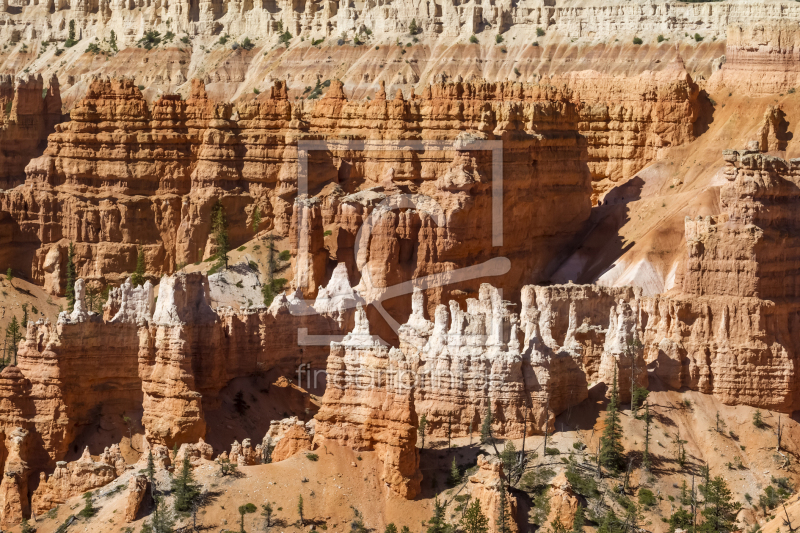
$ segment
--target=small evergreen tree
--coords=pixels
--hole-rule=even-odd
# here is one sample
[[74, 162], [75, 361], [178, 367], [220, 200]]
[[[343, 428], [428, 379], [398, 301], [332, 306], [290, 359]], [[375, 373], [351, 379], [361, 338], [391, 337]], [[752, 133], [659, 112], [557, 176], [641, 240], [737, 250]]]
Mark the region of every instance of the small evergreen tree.
[[118, 52], [118, 48], [116, 40], [116, 35], [114, 30], [111, 30], [109, 44], [110, 42], [110, 47], [114, 52]]
[[7, 279], [10, 283], [13, 279], [13, 273], [11, 267], [8, 267], [6, 274]]
[[649, 453], [650, 430], [651, 422], [651, 417], [649, 411], [649, 403], [645, 403], [645, 411], [644, 415], [645, 427], [645, 440], [643, 453], [642, 458], [642, 469], [646, 471], [650, 471], [651, 466], [651, 461]]
[[303, 499], [302, 495], [299, 495], [297, 508], [299, 517], [299, 521], [304, 528], [305, 523], [304, 522], [304, 510]]
[[486, 415], [482, 423], [481, 430], [481, 435], [480, 440], [481, 444], [486, 444], [492, 442], [492, 434], [491, 427], [493, 422], [492, 417], [491, 405], [489, 403]]
[[421, 449], [424, 449], [425, 442], [425, 438], [427, 423], [427, 418], [426, 414], [423, 414], [419, 422], [419, 426], [418, 430], [420, 435], [421, 441]]
[[144, 275], [145, 273], [145, 257], [143, 247], [138, 247], [136, 267], [134, 272], [131, 277], [131, 284], [135, 287], [143, 285], [145, 281]]
[[513, 443], [514, 442], [510, 440], [506, 442], [503, 452], [501, 452], [500, 457], [503, 464], [503, 467], [506, 474], [509, 474], [515, 466], [517, 461], [517, 452]]
[[606, 410], [605, 425], [601, 439], [600, 459], [600, 463], [608, 469], [614, 472], [618, 472], [623, 464], [623, 454], [622, 435], [623, 435], [619, 412], [619, 396], [617, 376], [617, 369], [615, 365], [610, 399]]
[[240, 515], [240, 533], [246, 533], [244, 526], [244, 518], [245, 514], [250, 514], [256, 512], [257, 509], [255, 505], [251, 503], [246, 503], [248, 504], [243, 505], [238, 508], [238, 511]]
[[272, 522], [273, 509], [272, 504], [270, 502], [261, 505], [262, 509], [261, 516], [264, 518], [263, 531], [266, 532], [271, 528]]
[[146, 469], [146, 474], [150, 482], [153, 483], [154, 481], [155, 470], [154, 459], [153, 455], [152, 450], [150, 450], [148, 456], [147, 464]]
[[453, 486], [457, 485], [461, 480], [461, 473], [454, 455], [451, 465], [450, 472], [448, 480], [448, 483]]
[[736, 523], [736, 516], [741, 508], [741, 503], [733, 501], [732, 494], [725, 481], [721, 476], [716, 476], [701, 487], [705, 500], [702, 514], [705, 520], [698, 528], [699, 533], [729, 533], [738, 530]]
[[22, 337], [19, 324], [15, 315], [12, 318], [6, 329], [6, 343], [8, 346], [7, 350], [6, 363], [16, 365], [16, 360], [18, 349], [18, 345]]
[[753, 414], [753, 423], [756, 428], [761, 429], [763, 428], [765, 424], [764, 424], [761, 411], [760, 410], [756, 410]]
[[497, 533], [510, 533], [510, 523], [511, 519], [508, 507], [506, 487], [505, 486], [505, 482], [501, 479], [499, 494], [498, 510], [496, 524], [496, 529]]
[[668, 520], [670, 527], [670, 531], [674, 531], [677, 529], [683, 529], [691, 532], [692, 525], [692, 515], [685, 508], [681, 507], [670, 516]]
[[427, 533], [451, 533], [452, 528], [446, 521], [446, 502], [440, 502], [437, 497], [434, 501], [434, 516], [428, 520], [428, 524]]
[[70, 313], [74, 310], [75, 300], [75, 292], [76, 270], [74, 259], [74, 248], [73, 243], [70, 242], [68, 250], [66, 274], [66, 287], [65, 294], [67, 301], [67, 312]]
[[609, 509], [603, 519], [598, 529], [598, 533], [622, 533], [626, 531], [626, 529], [620, 521], [612, 509]]
[[460, 522], [460, 526], [464, 533], [488, 533], [489, 529], [489, 520], [482, 512], [480, 503], [478, 500], [474, 500], [467, 508]]
[[229, 242], [227, 228], [227, 221], [224, 207], [218, 200], [212, 208], [212, 230], [217, 248], [217, 254], [216, 252], [217, 261], [212, 270], [216, 271], [228, 269], [228, 262]]
[[80, 517], [89, 518], [95, 515], [97, 511], [96, 508], [94, 508], [92, 500], [92, 492], [90, 491], [84, 494], [85, 504], [83, 509], [79, 513]]
[[585, 520], [585, 511], [584, 506], [578, 505], [574, 516], [572, 529], [572, 533], [582, 533]]
[[389, 523], [385, 528], [385, 529], [384, 533], [398, 533], [398, 529], [394, 523]]
[[22, 303], [21, 308], [23, 312], [22, 320], [20, 325], [22, 329], [26, 329], [28, 321], [29, 321], [28, 310], [28, 304], [23, 304]]
[[254, 209], [252, 216], [252, 232], [257, 233], [261, 223], [262, 219], [261, 213], [259, 208], [257, 205]]
[[68, 38], [64, 45], [67, 47], [71, 47], [77, 44], [78, 40], [76, 40], [75, 21], [71, 19], [69, 25]]
[[412, 20], [409, 27], [409, 32], [411, 35], [415, 35], [419, 33], [419, 29], [416, 22], [415, 18], [412, 18]]
[[200, 493], [198, 486], [195, 481], [192, 472], [188, 452], [184, 456], [180, 472], [177, 476], [173, 477], [172, 484], [172, 491], [174, 495], [174, 502], [176, 511], [181, 512], [185, 512], [190, 510], [194, 501]]
[[160, 496], [155, 496], [156, 505], [152, 515], [151, 521], [149, 525], [153, 533], [173, 533], [176, 520], [174, 515], [167, 504], [164, 498]]

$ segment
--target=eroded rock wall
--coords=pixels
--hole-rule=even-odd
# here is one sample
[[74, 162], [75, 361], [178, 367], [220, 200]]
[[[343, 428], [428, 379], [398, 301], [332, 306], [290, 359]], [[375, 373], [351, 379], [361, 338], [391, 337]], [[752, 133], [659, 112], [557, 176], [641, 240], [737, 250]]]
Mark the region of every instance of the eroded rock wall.
[[[54, 294], [63, 293], [68, 243], [74, 242], [77, 273], [89, 283], [121, 283], [124, 273], [134, 270], [138, 248], [144, 249], [147, 274], [152, 280], [217, 251], [210, 234], [210, 210], [218, 200], [226, 209], [231, 245], [251, 239], [253, 213], [258, 207], [263, 229], [292, 239], [292, 284], [311, 297], [328, 281], [331, 261], [344, 262], [354, 285], [366, 277], [366, 289], [378, 293], [397, 282], [487, 262], [490, 248], [499, 244], [493, 228], [492, 182], [502, 180], [504, 198], [502, 219], [517, 222], [513, 231], [503, 228], [499, 253], [512, 261], [504, 286], [516, 290], [525, 283], [544, 279], [553, 260], [590, 214], [590, 177], [585, 161], [586, 143], [577, 130], [579, 118], [577, 95], [565, 87], [512, 83], [441, 83], [424, 88], [419, 94], [387, 96], [382, 88], [372, 101], [349, 102], [336, 80], [312, 109], [288, 100], [283, 82], [277, 82], [268, 96], [237, 106], [209, 102], [202, 84], [195, 81], [188, 100], [165, 94], [150, 107], [130, 80], [93, 80], [86, 98], [71, 112], [72, 121], [59, 125], [44, 155], [29, 164], [27, 185], [0, 195], [0, 208], [19, 225], [14, 235], [15, 243], [39, 243], [32, 266], [32, 278]], [[320, 140], [351, 139], [356, 145], [325, 145], [308, 153], [308, 181], [298, 180], [298, 136], [309, 134]], [[397, 142], [424, 140], [444, 143], [438, 149], [422, 150], [419, 144], [400, 150]], [[502, 160], [503, 175], [494, 176], [493, 158]], [[367, 220], [373, 224], [356, 244], [357, 232]], [[445, 296], [441, 289], [430, 294], [436, 303]], [[481, 280], [469, 283], [476, 291]]]

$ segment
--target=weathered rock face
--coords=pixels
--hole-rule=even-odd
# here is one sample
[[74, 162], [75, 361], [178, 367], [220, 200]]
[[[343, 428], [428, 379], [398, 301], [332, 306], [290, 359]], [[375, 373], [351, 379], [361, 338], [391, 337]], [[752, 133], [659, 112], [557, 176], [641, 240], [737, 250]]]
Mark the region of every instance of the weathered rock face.
[[734, 21], [727, 27], [727, 38], [725, 55], [721, 67], [713, 75], [709, 81], [711, 90], [727, 90], [756, 96], [783, 93], [799, 84], [800, 64], [800, 33], [795, 25], [780, 17]]
[[[425, 318], [423, 295], [418, 289], [414, 294], [412, 316], [400, 329], [400, 350], [411, 363], [415, 374], [414, 401], [418, 414], [426, 414], [429, 434], [435, 436], [461, 436], [477, 431], [490, 408], [493, 416], [493, 432], [513, 438], [540, 432], [553, 422], [555, 416], [586, 399], [589, 384], [601, 381], [611, 384], [614, 365], [629, 380], [633, 353], [627, 353], [625, 339], [640, 338], [639, 317], [631, 311], [639, 306], [636, 292], [628, 288], [615, 289], [584, 285], [527, 286], [523, 288], [521, 315], [511, 312], [511, 303], [502, 299], [497, 289], [484, 283], [477, 299], [467, 299], [466, 313], [455, 300], [450, 302], [450, 310], [441, 304], [437, 307], [433, 324]], [[648, 383], [640, 347], [636, 352], [638, 383]], [[630, 381], [624, 384], [620, 379], [621, 393], [630, 397]]]
[[655, 373], [672, 387], [686, 387], [711, 394], [728, 404], [745, 404], [786, 412], [794, 411], [800, 403], [795, 376], [798, 347], [794, 331], [800, 321], [797, 266], [800, 262], [800, 243], [797, 238], [800, 170], [795, 160], [787, 161], [748, 150], [724, 151], [727, 183], [720, 189], [721, 215], [686, 220], [687, 260], [681, 281], [681, 292], [675, 295], [665, 295], [643, 300], [643, 313], [646, 317], [645, 346], [647, 362], [656, 362]]
[[410, 499], [419, 494], [422, 475], [419, 469], [419, 451], [416, 447], [418, 423], [411, 386], [407, 383], [391, 382], [395, 377], [390, 371], [408, 371], [410, 365], [401, 351], [380, 345], [370, 334], [366, 313], [360, 305], [356, 313], [355, 329], [340, 342], [332, 342], [327, 369], [327, 386], [320, 410], [315, 417], [317, 421], [314, 442], [315, 446], [322, 446], [327, 439], [361, 451], [375, 450], [384, 464], [382, 479], [392, 490], [401, 496]]
[[[200, 274], [179, 274], [161, 280], [158, 303], [154, 308], [151, 284], [132, 288], [128, 281], [110, 295], [103, 314], [112, 318], [104, 322], [97, 313], [86, 310], [83, 280], [76, 281], [76, 303], [74, 312], [61, 314], [56, 325], [45, 321], [29, 322], [25, 338], [20, 345], [18, 365], [6, 367], [0, 374], [0, 430], [21, 435], [35, 433], [37, 438], [25, 445], [23, 457], [41, 469], [60, 461], [75, 438], [78, 424], [88, 424], [101, 407], [105, 416], [118, 416], [125, 412], [141, 410], [146, 439], [158, 450], [161, 445], [169, 463], [167, 445], [200, 441], [184, 450], [193, 461], [210, 457], [211, 447], [201, 441], [205, 431], [204, 408], [216, 407], [218, 393], [231, 379], [277, 368], [291, 375], [295, 370], [298, 325], [328, 336], [339, 332], [335, 319], [318, 315], [292, 316], [286, 297], [277, 298], [270, 309], [259, 308], [240, 315], [227, 308], [220, 317], [207, 303], [206, 278]], [[50, 479], [44, 482], [36, 497], [36, 508], [43, 509], [89, 487], [107, 483], [111, 470], [102, 464], [117, 466], [115, 459], [92, 462], [85, 457], [76, 463], [59, 467]], [[17, 468], [9, 457], [6, 461], [5, 488], [0, 487], [8, 503], [5, 515], [16, 521], [27, 504], [27, 468]], [[312, 348], [304, 352], [316, 365], [325, 359]], [[111, 364], [107, 354], [115, 353]], [[281, 336], [281, 343], [271, 342]]]
[[126, 523], [130, 523], [134, 521], [147, 491], [148, 484], [148, 480], [145, 475], [139, 474], [134, 477], [129, 481], [129, 485], [124, 514], [124, 519]]
[[125, 469], [125, 462], [120, 453], [119, 445], [114, 445], [103, 452], [97, 461], [93, 460], [87, 446], [81, 458], [76, 461], [68, 463], [59, 461], [54, 472], [47, 478], [45, 473], [41, 472], [39, 486], [33, 494], [31, 501], [31, 509], [34, 514], [41, 514], [58, 505], [65, 503], [67, 499], [93, 489], [106, 485], [121, 475]]
[[315, 430], [316, 420], [312, 420], [305, 424], [295, 416], [281, 420], [275, 420], [270, 423], [270, 427], [261, 444], [257, 448], [261, 454], [268, 455], [272, 462], [278, 462], [293, 456], [303, 451], [312, 449]]
[[575, 514], [580, 503], [564, 473], [562, 472], [557, 475], [550, 483], [550, 489], [548, 493], [550, 508], [550, 512], [547, 518], [547, 523], [552, 524], [557, 518], [563, 525], [568, 525], [573, 523]]
[[679, 54], [664, 70], [645, 72], [636, 76], [614, 76], [593, 70], [579, 71], [551, 78], [553, 84], [565, 83], [581, 97], [579, 130], [588, 140], [589, 167], [592, 174], [594, 204], [606, 192], [623, 181], [632, 177], [649, 163], [659, 158], [664, 149], [686, 143], [695, 138], [694, 125], [699, 115], [700, 105], [698, 101], [699, 89], [687, 71]]
[[11, 75], [1, 75], [0, 80], [0, 189], [7, 189], [23, 182], [25, 178], [25, 168], [29, 161], [41, 153], [40, 145], [46, 141], [49, 134], [53, 132], [56, 124], [61, 121], [61, 100], [58, 80], [54, 75], [49, 81], [49, 87], [46, 89], [41, 75], [24, 77], [15, 80]]
[[2, 481], [0, 483], [0, 525], [5, 528], [19, 523], [24, 516], [28, 516], [30, 509], [28, 498], [29, 450], [31, 446], [31, 436], [27, 430], [20, 428], [10, 428], [5, 431], [3, 452], [4, 466]]
[[[148, 277], [170, 274], [178, 266], [209, 256], [216, 248], [209, 236], [211, 208], [218, 199], [227, 211], [231, 245], [252, 239], [252, 215], [257, 207], [262, 217], [262, 229], [293, 239], [291, 284], [312, 298], [330, 276], [330, 262], [345, 262], [353, 286], [360, 282], [374, 295], [401, 281], [481, 264], [498, 255], [511, 259], [511, 270], [502, 277], [511, 290], [545, 278], [551, 262], [590, 214], [590, 177], [585, 161], [585, 142], [578, 132], [579, 112], [575, 93], [563, 87], [510, 83], [470, 83], [436, 84], [407, 99], [401, 93], [391, 100], [381, 93], [370, 101], [348, 102], [337, 81], [311, 110], [288, 100], [284, 84], [278, 81], [270, 93], [236, 106], [210, 103], [201, 83], [195, 82], [187, 101], [168, 94], [149, 106], [131, 80], [93, 81], [86, 98], [71, 112], [72, 121], [59, 125], [44, 155], [29, 164], [27, 185], [0, 195], [0, 207], [18, 226], [13, 233], [14, 244], [40, 243], [31, 266], [32, 278], [54, 293], [63, 292], [67, 243], [74, 242], [78, 275], [88, 282], [122, 283], [124, 274], [134, 270], [138, 247], [144, 248]], [[361, 147], [331, 146], [309, 153], [309, 183], [298, 181], [298, 137], [308, 134], [320, 139], [385, 140], [392, 144]], [[493, 225], [492, 183], [503, 178], [502, 246], [497, 246]], [[397, 149], [396, 140], [445, 142], [442, 149]], [[494, 176], [491, 149], [502, 147], [503, 176]], [[434, 303], [444, 298], [444, 289], [430, 290]], [[502, 275], [503, 267], [484, 271], [483, 276]], [[358, 230], [369, 221], [369, 228], [356, 244]], [[308, 237], [297, 238], [299, 228], [308, 228]], [[462, 284], [477, 290], [480, 280]], [[493, 146], [474, 144], [484, 141], [497, 142]], [[515, 231], [508, 230], [510, 220], [516, 221]]]
[[199, 465], [204, 460], [213, 460], [213, 447], [207, 443], [201, 438], [196, 444], [192, 443], [185, 443], [181, 445], [175, 457], [175, 464], [178, 465], [182, 464], [185, 456], [188, 456], [190, 463], [193, 467]]
[[483, 515], [489, 519], [489, 532], [498, 533], [497, 520], [501, 506], [504, 505], [509, 516], [509, 531], [514, 532], [519, 531], [519, 527], [515, 520], [517, 505], [516, 497], [506, 491], [506, 502], [501, 503], [500, 483], [506, 483], [501, 461], [495, 457], [480, 455], [477, 461], [479, 469], [477, 473], [469, 477], [467, 488], [473, 500], [479, 501]]

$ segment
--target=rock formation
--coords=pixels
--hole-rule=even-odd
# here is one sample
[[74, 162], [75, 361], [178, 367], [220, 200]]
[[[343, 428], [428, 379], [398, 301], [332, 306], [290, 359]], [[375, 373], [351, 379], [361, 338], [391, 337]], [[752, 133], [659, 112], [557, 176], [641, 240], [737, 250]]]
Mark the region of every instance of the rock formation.
[[[501, 505], [500, 483], [506, 483], [501, 461], [496, 457], [481, 455], [477, 458], [478, 471], [468, 478], [467, 489], [473, 500], [479, 501], [483, 515], [488, 518], [489, 532], [498, 533], [497, 520]], [[509, 516], [509, 531], [515, 533], [519, 531], [519, 527], [515, 519], [517, 507], [516, 497], [507, 492], [505, 506]]]
[[[44, 154], [28, 165], [26, 186], [0, 194], [0, 211], [7, 213], [15, 247], [38, 242], [30, 268], [32, 278], [54, 294], [64, 293], [67, 244], [74, 243], [78, 275], [90, 285], [120, 284], [134, 268], [139, 247], [144, 251], [149, 280], [210, 256], [216, 249], [210, 235], [210, 212], [217, 199], [226, 209], [232, 246], [252, 238], [252, 215], [257, 207], [263, 218], [263, 228], [293, 241], [291, 284], [310, 298], [329, 280], [328, 263], [344, 262], [353, 285], [363, 283], [365, 297], [375, 299], [395, 284], [415, 276], [440, 275], [462, 267], [476, 267], [481, 277], [503, 275], [510, 290], [544, 278], [561, 248], [588, 217], [590, 179], [583, 155], [585, 142], [578, 132], [578, 96], [565, 87], [505, 82], [434, 84], [413, 97], [377, 98], [370, 101], [347, 101], [340, 83], [334, 81], [313, 109], [288, 101], [284, 84], [277, 81], [270, 94], [237, 106], [209, 101], [201, 82], [194, 81], [189, 99], [167, 94], [149, 106], [131, 80], [93, 80], [84, 99], [71, 112], [71, 121], [59, 125]], [[298, 181], [297, 136], [308, 133], [319, 139], [385, 140], [390, 143], [367, 151], [333, 147], [332, 158], [316, 149], [308, 153], [311, 182]], [[517, 230], [494, 235], [501, 227], [491, 201], [493, 180], [502, 180], [504, 192], [502, 219], [517, 222]], [[445, 143], [442, 148], [398, 150], [393, 143], [398, 140], [413, 142], [425, 140]], [[486, 148], [502, 146], [503, 176], [493, 174], [493, 160]], [[511, 260], [511, 272], [486, 262], [498, 254]], [[433, 303], [442, 300], [445, 288], [430, 289]], [[137, 133], [135, 143], [122, 142], [123, 134]], [[308, 228], [308, 238], [296, 239], [300, 228]], [[477, 290], [478, 280], [461, 283]], [[500, 246], [491, 257], [486, 250]], [[358, 233], [364, 223], [370, 231]]]
[[134, 521], [147, 491], [149, 481], [145, 475], [140, 474], [133, 477], [129, 482], [124, 513], [124, 519], [126, 523], [130, 523]]
[[29, 161], [41, 153], [40, 146], [54, 130], [55, 125], [61, 121], [61, 99], [58, 79], [53, 75], [46, 90], [42, 76], [25, 76], [18, 79], [3, 73], [0, 77], [0, 189], [9, 189], [25, 180], [25, 168]]
[[270, 423], [270, 427], [261, 444], [258, 448], [259, 452], [269, 456], [272, 462], [278, 462], [293, 456], [302, 451], [313, 449], [313, 439], [315, 431], [316, 419], [305, 423], [293, 417], [281, 420], [274, 420]]
[[550, 482], [548, 496], [550, 507], [550, 512], [547, 518], [547, 523], [552, 525], [557, 518], [563, 524], [568, 526], [573, 523], [575, 514], [580, 503], [564, 473], [560, 473]]
[[24, 517], [29, 515], [30, 509], [28, 498], [29, 452], [31, 445], [31, 436], [27, 430], [20, 428], [10, 428], [6, 430], [2, 451], [4, 460], [2, 481], [0, 483], [0, 524], [3, 528], [12, 526], [19, 523]]
[[98, 461], [93, 460], [87, 446], [80, 459], [69, 463], [62, 461], [57, 462], [55, 471], [47, 478], [43, 471], [40, 475], [40, 482], [31, 499], [31, 509], [33, 513], [39, 515], [58, 505], [65, 503], [67, 499], [93, 489], [104, 486], [121, 475], [125, 469], [125, 462], [120, 453], [119, 445], [113, 445], [102, 453]]
[[796, 160], [788, 161], [749, 150], [726, 150], [724, 154], [727, 182], [719, 191], [722, 211], [719, 215], [686, 220], [687, 257], [678, 294], [657, 296], [643, 301], [643, 313], [646, 317], [645, 356], [648, 363], [655, 363], [655, 374], [673, 388], [686, 387], [716, 396], [726, 404], [744, 404], [785, 412], [797, 409], [799, 398], [793, 368], [798, 346], [792, 334], [800, 314], [797, 266], [800, 261], [796, 210], [800, 203], [797, 185], [800, 168]]
[[420, 492], [421, 473], [419, 469], [419, 451], [416, 447], [418, 421], [411, 388], [398, 373], [409, 370], [409, 364], [402, 352], [379, 344], [370, 334], [369, 323], [365, 312], [360, 305], [356, 313], [354, 330], [340, 342], [331, 342], [331, 353], [328, 359], [327, 374], [328, 383], [320, 410], [315, 417], [317, 421], [313, 444], [318, 447], [330, 440], [359, 451], [376, 451], [384, 465], [382, 479], [394, 492], [411, 500]]

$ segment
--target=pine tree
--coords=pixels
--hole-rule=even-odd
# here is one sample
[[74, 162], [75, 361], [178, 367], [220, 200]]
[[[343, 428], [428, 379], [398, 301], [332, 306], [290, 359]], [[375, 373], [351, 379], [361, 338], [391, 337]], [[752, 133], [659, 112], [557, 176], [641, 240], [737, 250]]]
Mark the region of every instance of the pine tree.
[[145, 272], [145, 257], [143, 248], [139, 246], [137, 256], [136, 268], [134, 272], [131, 277], [131, 282], [134, 287], [140, 286], [144, 285], [145, 280], [144, 276]]
[[739, 530], [736, 526], [736, 516], [741, 508], [741, 503], [733, 501], [732, 494], [725, 481], [721, 476], [717, 476], [701, 487], [705, 498], [705, 504], [702, 513], [705, 520], [698, 528], [699, 533], [727, 533]]
[[611, 393], [606, 412], [605, 425], [601, 439], [600, 460], [601, 464], [613, 472], [618, 472], [623, 463], [623, 455], [624, 451], [622, 443], [622, 429], [619, 412], [619, 396], [617, 374], [617, 370], [615, 365]]
[[195, 498], [199, 495], [199, 490], [192, 473], [188, 453], [184, 455], [180, 472], [177, 476], [173, 477], [172, 484], [172, 489], [176, 511], [183, 512], [189, 511]]
[[491, 405], [489, 403], [486, 415], [482, 423], [481, 430], [481, 435], [480, 440], [481, 444], [486, 444], [492, 442], [492, 436], [491, 427], [493, 422], [492, 417]]
[[169, 508], [164, 498], [160, 496], [155, 496], [156, 505], [149, 525], [153, 533], [173, 533], [174, 526], [176, 521], [174, 515]]
[[644, 449], [642, 457], [642, 469], [649, 472], [651, 467], [651, 461], [649, 453], [650, 430], [651, 422], [651, 417], [649, 411], [649, 403], [645, 403], [645, 412], [644, 416], [645, 424], [645, 438]]
[[509, 474], [516, 464], [517, 460], [517, 452], [513, 442], [509, 440], [506, 443], [503, 451], [500, 455], [504, 470], [507, 475]]
[[480, 501], [474, 500], [467, 508], [460, 522], [460, 526], [464, 533], [488, 533], [489, 529], [489, 519], [482, 513]]
[[212, 209], [212, 232], [214, 236], [217, 248], [217, 254], [216, 252], [217, 261], [212, 270], [216, 271], [228, 269], [228, 262], [229, 242], [227, 228], [227, 221], [224, 207], [218, 200]]
[[625, 531], [623, 524], [621, 524], [618, 518], [612, 509], [609, 509], [606, 514], [601, 523], [598, 529], [598, 533], [621, 533]]
[[95, 507], [94, 509], [92, 498], [92, 492], [90, 491], [83, 495], [85, 501], [85, 505], [83, 509], [79, 513], [80, 517], [89, 518], [95, 515], [97, 511]]
[[421, 441], [421, 449], [424, 449], [425, 443], [425, 439], [427, 423], [427, 417], [424, 413], [420, 419], [419, 426], [418, 430], [420, 435]]
[[26, 329], [27, 328], [27, 324], [29, 320], [28, 311], [28, 304], [22, 304], [21, 306], [23, 313], [23, 315], [22, 320], [20, 325], [22, 329]]
[[66, 287], [65, 294], [67, 301], [67, 312], [70, 313], [74, 310], [75, 300], [75, 293], [76, 269], [74, 261], [74, 248], [73, 243], [70, 242], [68, 252], [66, 274]]
[[261, 516], [264, 517], [263, 531], [265, 532], [269, 530], [272, 524], [272, 519], [273, 509], [272, 504], [268, 502], [268, 503], [261, 505], [262, 509]]
[[437, 497], [434, 501], [434, 516], [428, 520], [428, 524], [427, 533], [449, 533], [452, 531], [452, 527], [447, 524], [445, 516], [446, 510], [446, 502], [440, 502]]
[[498, 510], [496, 524], [496, 529], [497, 533], [510, 533], [510, 519], [506, 491], [505, 483], [502, 479], [500, 483]]
[[13, 279], [13, 273], [11, 267], [8, 267], [6, 274], [7, 279], [10, 283]]
[[246, 533], [244, 526], [244, 520], [245, 514], [250, 514], [256, 512], [257, 509], [255, 505], [251, 503], [246, 503], [248, 504], [243, 505], [238, 508], [238, 511], [240, 515], [240, 533]]
[[584, 506], [578, 505], [574, 516], [572, 529], [572, 533], [582, 533], [585, 520], [585, 511]]
[[398, 533], [398, 529], [394, 523], [389, 523], [385, 528], [385, 529], [384, 533]]
[[451, 486], [457, 485], [461, 480], [461, 473], [454, 455], [451, 465], [449, 477], [448, 482]]
[[152, 492], [155, 486], [155, 470], [154, 459], [153, 454], [151, 449], [148, 454], [147, 465], [145, 471], [147, 477], [150, 484], [151, 492], [152, 497]]
[[253, 211], [252, 218], [252, 232], [257, 233], [261, 223], [262, 219], [261, 213], [259, 208], [260, 207], [256, 206]]
[[10, 364], [16, 365], [16, 360], [19, 342], [22, 338], [19, 325], [16, 316], [13, 316], [9, 324], [6, 329], [7, 359], [7, 363]]
[[416, 35], [419, 31], [415, 18], [412, 18], [412, 20], [409, 27], [409, 33], [412, 35]]
[[303, 499], [302, 495], [299, 495], [298, 503], [297, 508], [299, 516], [299, 520], [301, 524], [301, 526], [305, 526], [304, 519], [304, 510]]

